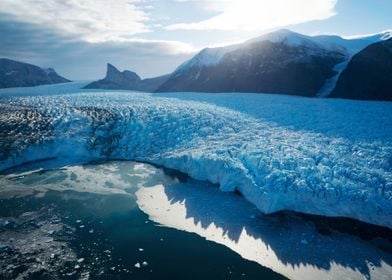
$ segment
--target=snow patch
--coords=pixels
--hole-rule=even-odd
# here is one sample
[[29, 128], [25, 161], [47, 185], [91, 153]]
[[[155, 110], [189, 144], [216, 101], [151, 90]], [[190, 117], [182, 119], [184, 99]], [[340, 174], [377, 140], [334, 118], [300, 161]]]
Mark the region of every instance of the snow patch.
[[336, 74], [329, 79], [326, 80], [323, 86], [318, 92], [316, 95], [317, 97], [321, 97], [323, 98], [328, 96], [333, 90], [334, 89], [339, 78], [341, 73], [345, 70], [349, 62], [349, 60], [347, 60], [343, 62], [335, 65], [333, 69], [336, 73]]

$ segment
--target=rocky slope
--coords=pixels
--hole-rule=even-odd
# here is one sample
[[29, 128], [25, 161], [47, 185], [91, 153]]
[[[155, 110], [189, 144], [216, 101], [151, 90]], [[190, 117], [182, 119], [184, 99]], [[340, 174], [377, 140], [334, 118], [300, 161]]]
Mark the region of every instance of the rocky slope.
[[342, 73], [330, 97], [369, 100], [385, 100], [392, 101], [392, 39], [389, 40], [373, 44], [369, 46], [354, 56], [349, 63], [347, 67]]
[[333, 66], [344, 61], [346, 57], [344, 53], [337, 52], [328, 52], [316, 46], [312, 48], [308, 46], [288, 46], [283, 43], [275, 43], [268, 41], [254, 42], [245, 46], [225, 54], [219, 62], [215, 65], [200, 66], [196, 64], [190, 67], [185, 71], [178, 73], [173, 76], [158, 89], [158, 91], [189, 91], [212, 92], [249, 92], [282, 93], [300, 95], [313, 96], [323, 84], [326, 80], [334, 75]]
[[334, 87], [339, 75], [350, 60], [353, 55], [370, 44], [386, 39], [391, 34], [387, 32], [365, 37], [353, 39], [345, 39], [338, 36], [307, 36], [287, 30], [279, 30], [248, 41], [244, 43], [225, 47], [204, 49], [191, 59], [178, 67], [165, 83], [158, 88], [157, 92], [187, 91], [206, 92], [245, 92], [278, 93], [307, 96], [328, 96]]
[[167, 75], [142, 80], [135, 72], [130, 71], [126, 70], [121, 72], [115, 67], [111, 64], [107, 63], [107, 72], [105, 78], [98, 81], [93, 82], [89, 84], [84, 88], [89, 89], [118, 89], [131, 90], [151, 92], [156, 90], [162, 83], [164, 83], [169, 76]]
[[16, 61], [8, 59], [2, 58], [0, 61], [0, 88], [19, 87], [38, 86], [36, 85], [53, 84], [69, 82], [69, 80], [62, 77], [57, 74], [53, 68], [43, 69], [39, 67], [34, 65]]

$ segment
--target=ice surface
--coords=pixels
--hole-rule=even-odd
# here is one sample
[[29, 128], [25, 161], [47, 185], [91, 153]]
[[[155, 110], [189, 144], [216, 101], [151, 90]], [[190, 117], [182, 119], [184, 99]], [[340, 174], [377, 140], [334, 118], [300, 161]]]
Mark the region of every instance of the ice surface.
[[[0, 129], [3, 134], [0, 166], [2, 170], [25, 163], [34, 163], [39, 166], [39, 160], [51, 160], [63, 165], [103, 159], [127, 159], [153, 163], [185, 172], [194, 178], [219, 184], [222, 191], [238, 191], [264, 213], [287, 210], [331, 216], [345, 216], [392, 228], [392, 104], [385, 102], [363, 102], [343, 100], [325, 100], [271, 95], [249, 94], [192, 94], [184, 93], [155, 95], [131, 92], [94, 92], [76, 93], [56, 95], [8, 96], [0, 99]], [[19, 94], [29, 94], [28, 89], [18, 89]]]
[[[112, 161], [108, 163], [97, 165], [71, 166], [65, 166], [60, 169], [48, 170], [35, 170], [23, 173], [13, 173], [6, 175], [0, 177], [0, 199], [32, 195], [43, 196], [48, 191], [69, 191], [84, 192], [100, 194], [115, 194], [132, 195], [140, 186], [152, 186], [160, 184], [166, 185], [176, 183], [177, 179], [165, 175], [163, 171], [147, 164], [124, 161]], [[79, 228], [85, 228], [85, 221], [78, 219], [75, 222]], [[0, 218], [0, 227], [5, 223]], [[89, 233], [93, 234], [94, 230], [89, 228]], [[48, 232], [50, 235], [54, 232]]]
[[51, 84], [24, 88], [22, 87], [8, 88], [0, 89], [0, 97], [9, 96], [14, 96], [37, 95], [49, 95], [63, 93], [67, 94], [80, 92], [80, 89], [87, 85], [91, 81], [74, 81], [76, 82], [71, 82], [56, 84]]

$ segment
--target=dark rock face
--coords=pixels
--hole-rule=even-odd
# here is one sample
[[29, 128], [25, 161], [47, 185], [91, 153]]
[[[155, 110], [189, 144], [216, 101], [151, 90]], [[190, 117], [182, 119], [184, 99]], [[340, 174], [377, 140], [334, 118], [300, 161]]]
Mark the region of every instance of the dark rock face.
[[51, 68], [44, 69], [44, 70], [50, 80], [53, 84], [58, 83], [70, 82], [70, 81], [58, 75], [54, 69], [52, 68]]
[[0, 88], [17, 87], [24, 87], [41, 85], [48, 84], [52, 84], [70, 82], [70, 81], [60, 76], [56, 73], [54, 69], [50, 68], [45, 70], [37, 66], [29, 64], [8, 59], [0, 59]]
[[166, 74], [168, 75], [157, 76], [159, 77], [150, 78], [142, 80], [142, 82], [139, 88], [140, 91], [152, 92], [156, 91], [158, 87], [162, 85], [163, 83], [167, 81], [167, 80], [170, 76], [170, 74]]
[[118, 89], [131, 90], [152, 92], [158, 88], [168, 77], [168, 75], [156, 77], [156, 78], [145, 79], [143, 80], [134, 72], [126, 70], [121, 72], [116, 68], [112, 65], [108, 63], [106, 77], [98, 81], [93, 82], [87, 85], [85, 88], [90, 89]]
[[107, 72], [105, 78], [95, 82], [93, 82], [86, 86], [85, 88], [108, 89], [129, 89], [138, 86], [141, 80], [139, 76], [135, 73], [130, 71], [125, 71], [121, 72], [112, 65], [107, 63]]
[[209, 65], [203, 65], [195, 64], [187, 69], [174, 72], [170, 78], [156, 90], [161, 92], [176, 91], [219, 92], [252, 92], [275, 93], [309, 96], [314, 96], [323, 85], [326, 80], [336, 74], [332, 67], [348, 58], [345, 54], [337, 51], [327, 51], [317, 46], [297, 45], [291, 46], [281, 42], [260, 41], [249, 44], [224, 54], [217, 64]]
[[392, 38], [386, 41], [373, 44], [361, 51], [352, 58], [347, 67], [340, 76], [335, 88], [329, 97], [356, 99], [367, 100], [379, 100], [392, 101]]

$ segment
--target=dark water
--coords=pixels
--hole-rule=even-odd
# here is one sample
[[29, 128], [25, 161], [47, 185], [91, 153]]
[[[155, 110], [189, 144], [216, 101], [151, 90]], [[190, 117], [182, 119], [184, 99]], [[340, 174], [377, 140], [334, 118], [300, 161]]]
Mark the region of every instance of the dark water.
[[[232, 193], [222, 193], [214, 185], [197, 181], [177, 172], [142, 163], [122, 161], [115, 161], [76, 166], [70, 166], [33, 171], [39, 165], [32, 165], [0, 175], [0, 279], [285, 279], [279, 272], [293, 279], [389, 279], [392, 274], [392, 230], [342, 218], [330, 218], [287, 212], [264, 215], [240, 196]], [[161, 222], [165, 227], [153, 221]]]
[[[224, 246], [208, 241], [198, 235], [159, 226], [153, 222], [149, 221], [147, 215], [139, 210], [132, 194], [101, 194], [86, 192], [49, 190], [42, 195], [38, 192], [11, 198], [1, 198], [0, 204], [0, 279], [70, 279], [285, 279], [278, 274], [253, 262], [242, 259], [239, 255]], [[140, 268], [134, 266], [140, 263]]]

